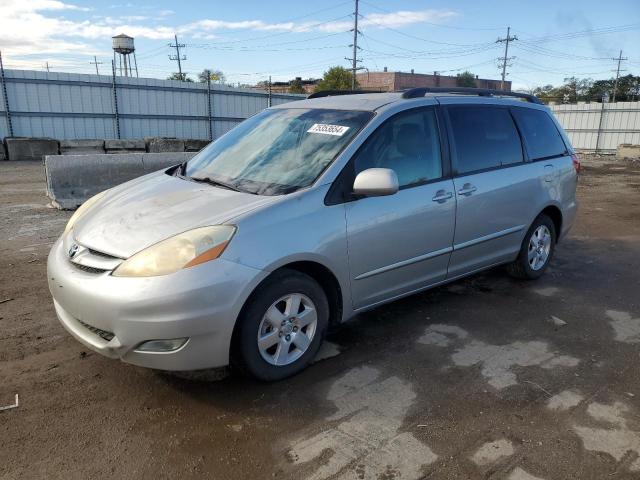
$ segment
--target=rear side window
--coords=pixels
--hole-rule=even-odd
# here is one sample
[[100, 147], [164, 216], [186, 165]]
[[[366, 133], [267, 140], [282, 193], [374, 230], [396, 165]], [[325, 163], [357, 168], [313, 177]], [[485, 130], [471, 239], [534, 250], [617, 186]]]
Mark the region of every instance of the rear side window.
[[484, 107], [452, 107], [448, 110], [455, 151], [455, 164], [457, 173], [465, 173], [522, 162], [523, 158], [522, 147], [519, 135], [508, 109], [504, 108]]
[[567, 151], [561, 136], [553, 121], [546, 112], [539, 110], [527, 108], [514, 108], [512, 112], [520, 129], [524, 138], [529, 156], [531, 160], [563, 155]]

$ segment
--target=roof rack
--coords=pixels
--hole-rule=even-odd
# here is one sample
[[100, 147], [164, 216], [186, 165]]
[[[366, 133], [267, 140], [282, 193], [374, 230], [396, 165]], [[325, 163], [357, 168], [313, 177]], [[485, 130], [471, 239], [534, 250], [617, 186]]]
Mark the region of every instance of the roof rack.
[[530, 94], [492, 89], [488, 89], [464, 87], [420, 87], [409, 89], [403, 92], [402, 98], [406, 99], [422, 97], [429, 93], [437, 93], [441, 94], [445, 93], [474, 95], [488, 97], [499, 96], [520, 98], [526, 100], [531, 103], [544, 104], [541, 100], [535, 96]]
[[309, 95], [307, 99], [319, 98], [331, 96], [350, 95], [356, 94], [379, 93], [375, 92], [360, 90], [325, 90], [321, 91], [315, 92]]

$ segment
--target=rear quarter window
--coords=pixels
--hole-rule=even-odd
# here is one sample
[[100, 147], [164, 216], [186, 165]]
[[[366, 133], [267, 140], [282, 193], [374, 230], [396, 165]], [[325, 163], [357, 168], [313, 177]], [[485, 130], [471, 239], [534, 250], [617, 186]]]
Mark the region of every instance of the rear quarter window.
[[456, 106], [448, 109], [448, 113], [454, 145], [455, 155], [454, 161], [457, 173], [462, 174], [522, 162], [523, 158], [522, 146], [518, 132], [508, 109], [488, 106]]
[[530, 160], [534, 160], [564, 155], [567, 149], [555, 124], [547, 112], [540, 110], [528, 108], [514, 108], [512, 112], [524, 139]]

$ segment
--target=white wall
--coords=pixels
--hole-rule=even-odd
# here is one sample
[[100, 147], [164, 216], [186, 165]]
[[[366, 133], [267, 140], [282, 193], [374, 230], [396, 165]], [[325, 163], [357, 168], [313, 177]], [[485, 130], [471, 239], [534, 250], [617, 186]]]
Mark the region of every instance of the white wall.
[[549, 106], [567, 133], [574, 147], [580, 150], [595, 151], [597, 145], [598, 151], [609, 152], [614, 152], [619, 144], [640, 144], [640, 102], [619, 102], [606, 104], [596, 103], [569, 105], [555, 105]]

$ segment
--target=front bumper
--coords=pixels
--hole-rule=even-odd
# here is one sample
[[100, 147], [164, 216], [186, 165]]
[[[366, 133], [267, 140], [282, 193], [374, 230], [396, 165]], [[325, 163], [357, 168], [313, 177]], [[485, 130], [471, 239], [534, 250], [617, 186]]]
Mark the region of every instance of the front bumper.
[[[165, 276], [138, 278], [112, 277], [109, 272], [95, 273], [79, 269], [69, 261], [61, 238], [54, 245], [49, 255], [47, 267], [48, 283], [58, 318], [67, 331], [87, 347], [110, 358], [118, 358], [125, 362], [145, 367], [164, 370], [192, 370], [220, 367], [228, 364], [231, 338], [236, 320], [244, 303], [252, 291], [269, 273], [223, 259], [219, 259]], [[141, 352], [135, 350], [144, 341], [188, 337], [186, 344], [172, 352]]]

